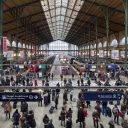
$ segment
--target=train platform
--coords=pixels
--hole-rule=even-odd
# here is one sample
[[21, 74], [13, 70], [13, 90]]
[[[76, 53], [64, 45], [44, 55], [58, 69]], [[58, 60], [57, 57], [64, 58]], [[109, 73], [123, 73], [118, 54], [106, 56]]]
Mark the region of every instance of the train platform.
[[[36, 122], [37, 125], [36, 128], [43, 128], [44, 126], [43, 121], [42, 121], [45, 114], [47, 114], [49, 118], [53, 120], [54, 127], [57, 128], [63, 128], [63, 126], [61, 126], [59, 119], [60, 112], [63, 105], [63, 94], [64, 90], [61, 90], [60, 94], [59, 99], [58, 109], [56, 110], [51, 114], [49, 112], [49, 108], [52, 106], [54, 106], [54, 101], [51, 101], [50, 105], [46, 106], [43, 104], [42, 108], [41, 106], [39, 107], [37, 102], [30, 102], [28, 103], [29, 107], [29, 110], [33, 110], [34, 111], [34, 115]], [[76, 123], [77, 118], [77, 96], [80, 90], [73, 90], [73, 98], [76, 99], [75, 101], [70, 101], [70, 92], [68, 95], [67, 108], [72, 108], [73, 112], [72, 120], [73, 122], [73, 128], [80, 128], [79, 123]], [[54, 62], [53, 66], [51, 70], [51, 72], [53, 72], [55, 76], [53, 80], [51, 79], [49, 79], [49, 86], [57, 86], [55, 85], [59, 82], [61, 86], [65, 86], [64, 85], [63, 81], [60, 80], [60, 75], [61, 71], [60, 68], [56, 67], [56, 65], [60, 65], [61, 67], [61, 63], [60, 63], [58, 58], [56, 57], [55, 61]], [[5, 117], [4, 109], [0, 106], [0, 128], [11, 128], [13, 127], [11, 119], [10, 120], [6, 120]], [[92, 101], [91, 103], [91, 107], [87, 109], [88, 113], [88, 115], [85, 120], [86, 124], [86, 128], [94, 128], [93, 125], [92, 113], [94, 110], [95, 105], [96, 105], [95, 101]], [[109, 128], [108, 123], [110, 120], [114, 118], [113, 115], [110, 119], [110, 117], [107, 117], [101, 114], [101, 118], [99, 122], [100, 124], [101, 122], [104, 126], [104, 128]], [[75, 74], [75, 79], [71, 81], [73, 86], [77, 86], [77, 80], [80, 79], [78, 75]], [[71, 74], [69, 75], [64, 76], [64, 78], [70, 79], [72, 78]], [[20, 102], [18, 102], [18, 106], [17, 107], [20, 113], [21, 107]], [[97, 84], [93, 81], [91, 81], [91, 86], [97, 86]], [[115, 81], [113, 80], [111, 80], [110, 83], [113, 87], [115, 83]], [[115, 123], [115, 128], [122, 128], [121, 125], [117, 125]], [[114, 105], [109, 105], [111, 104], [107, 105], [111, 108], [113, 108]], [[121, 124], [122, 120], [120, 117], [119, 122]], [[14, 108], [11, 114], [11, 116], [14, 111], [16, 110]], [[39, 79], [40, 87], [41, 85], [41, 80]], [[84, 80], [84, 84], [88, 83], [86, 82], [88, 81]], [[126, 119], [128, 119], [128, 117], [126, 114]], [[118, 102], [114, 102], [115, 105]], [[120, 104], [118, 107], [120, 108]], [[75, 71], [73, 70], [72, 70], [73, 72]], [[13, 104], [12, 102], [11, 104]], [[18, 127], [20, 128], [20, 126]]]

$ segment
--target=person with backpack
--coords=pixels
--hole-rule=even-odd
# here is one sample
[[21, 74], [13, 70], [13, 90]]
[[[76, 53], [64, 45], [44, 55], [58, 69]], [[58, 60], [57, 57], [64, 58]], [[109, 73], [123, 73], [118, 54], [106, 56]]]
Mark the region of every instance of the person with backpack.
[[49, 118], [46, 113], [43, 118], [44, 128], [47, 128], [49, 122]]
[[68, 119], [66, 121], [66, 128], [72, 128], [72, 120], [69, 116]]
[[119, 109], [117, 105], [115, 105], [112, 110], [112, 112], [114, 116], [114, 122], [118, 124], [119, 126]]
[[61, 125], [62, 127], [63, 125], [63, 123], [65, 128], [65, 123], [66, 113], [64, 108], [62, 106], [62, 109], [60, 113]]
[[50, 119], [48, 124], [47, 128], [54, 128], [54, 126], [52, 122], [52, 119]]
[[16, 110], [13, 114], [12, 118], [13, 124], [14, 127], [18, 128], [20, 116], [20, 112], [19, 114], [18, 109], [16, 109]]

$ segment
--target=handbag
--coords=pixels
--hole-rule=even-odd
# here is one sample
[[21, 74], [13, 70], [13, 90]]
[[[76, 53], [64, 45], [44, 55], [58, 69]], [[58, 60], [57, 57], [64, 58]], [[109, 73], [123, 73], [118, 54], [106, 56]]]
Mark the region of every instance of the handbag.
[[78, 121], [80, 120], [76, 119], [76, 123], [80, 122]]
[[59, 116], [59, 120], [61, 120], [61, 116]]

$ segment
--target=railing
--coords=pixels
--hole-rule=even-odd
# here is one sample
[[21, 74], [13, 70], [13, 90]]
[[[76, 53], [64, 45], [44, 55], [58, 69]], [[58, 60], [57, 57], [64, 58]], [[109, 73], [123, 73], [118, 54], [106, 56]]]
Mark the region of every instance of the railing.
[[59, 87], [55, 86], [57, 87], [51, 86], [36, 86], [38, 87], [31, 86], [33, 87], [27, 86], [0, 86], [0, 90], [11, 89], [34, 89], [32, 90], [39, 89], [109, 89], [109, 90], [113, 89], [117, 90], [115, 89], [128, 89], [128, 86], [115, 86], [117, 87], [111, 86], [110, 87], [104, 86], [99, 86], [101, 87], [94, 86], [88, 87], [90, 86], [77, 86], [67, 87], [63, 86]]

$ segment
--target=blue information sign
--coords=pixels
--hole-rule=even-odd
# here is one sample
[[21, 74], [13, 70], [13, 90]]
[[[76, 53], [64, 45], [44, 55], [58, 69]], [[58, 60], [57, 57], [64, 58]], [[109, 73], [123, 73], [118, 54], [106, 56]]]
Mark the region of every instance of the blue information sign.
[[91, 91], [87, 91], [89, 92], [85, 92], [84, 95], [84, 100], [95, 101], [114, 101], [121, 100], [123, 93], [119, 92], [103, 92]]
[[0, 101], [25, 101], [32, 102], [30, 101], [35, 102], [36, 102], [40, 100], [40, 95], [41, 94], [37, 93], [32, 92], [34, 93], [24, 92], [15, 92], [17, 93], [11, 92], [4, 92], [0, 93]]

